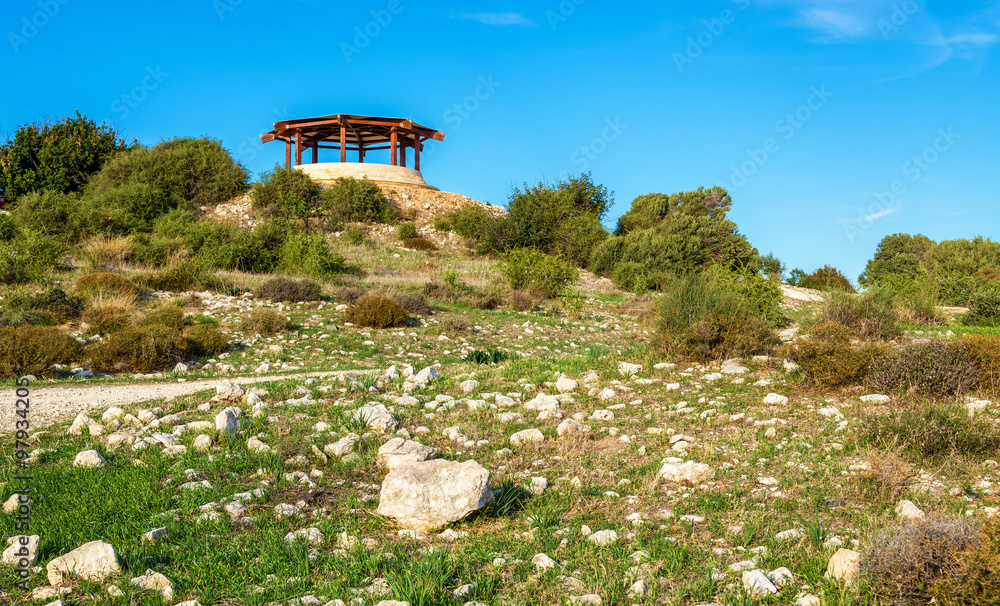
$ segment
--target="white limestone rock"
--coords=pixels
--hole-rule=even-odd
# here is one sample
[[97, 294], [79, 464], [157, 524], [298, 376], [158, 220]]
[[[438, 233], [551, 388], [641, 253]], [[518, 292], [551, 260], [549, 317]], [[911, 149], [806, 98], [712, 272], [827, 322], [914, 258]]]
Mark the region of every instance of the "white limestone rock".
[[489, 487], [490, 473], [478, 463], [472, 460], [461, 463], [438, 459], [426, 461], [406, 464], [391, 471], [382, 483], [378, 514], [392, 518], [404, 529], [425, 532], [437, 530], [463, 518], [486, 505], [494, 496]]

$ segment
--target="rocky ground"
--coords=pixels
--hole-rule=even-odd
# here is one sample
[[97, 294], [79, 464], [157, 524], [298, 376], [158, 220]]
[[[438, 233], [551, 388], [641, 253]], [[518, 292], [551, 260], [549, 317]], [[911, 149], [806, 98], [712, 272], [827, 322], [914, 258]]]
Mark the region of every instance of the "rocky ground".
[[[18, 439], [30, 456], [31, 534], [17, 533], [19, 473], [11, 447], [0, 470], [0, 530], [10, 537], [0, 568], [0, 601], [45, 604], [381, 604], [753, 604], [877, 603], [856, 579], [860, 558], [877, 534], [897, 521], [946, 511], [983, 519], [997, 514], [997, 462], [965, 459], [912, 469], [901, 491], [879, 489], [887, 480], [863, 431], [866, 416], [895, 405], [898, 397], [853, 390], [817, 394], [779, 359], [760, 357], [702, 366], [661, 359], [648, 346], [655, 336], [617, 296], [586, 289], [576, 305], [550, 303], [529, 312], [485, 311], [446, 303], [406, 328], [379, 331], [346, 324], [342, 301], [278, 306], [297, 327], [274, 338], [233, 333], [234, 349], [218, 359], [177, 369], [176, 374], [122, 379], [97, 377], [32, 388], [32, 431]], [[178, 295], [193, 312], [214, 316], [227, 326], [262, 301], [206, 293]], [[996, 421], [997, 410], [988, 400], [970, 400], [968, 413]], [[46, 398], [81, 406], [60, 416], [42, 409]], [[489, 348], [508, 356], [483, 365], [464, 358]], [[28, 590], [16, 588], [16, 564], [27, 558]]]

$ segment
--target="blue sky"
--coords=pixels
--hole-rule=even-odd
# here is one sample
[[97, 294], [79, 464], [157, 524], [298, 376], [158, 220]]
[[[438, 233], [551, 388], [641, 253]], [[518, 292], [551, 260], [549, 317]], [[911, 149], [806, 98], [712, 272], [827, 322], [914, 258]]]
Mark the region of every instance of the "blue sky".
[[444, 143], [429, 142], [422, 169], [429, 184], [500, 205], [515, 185], [588, 171], [616, 194], [609, 225], [641, 194], [723, 185], [733, 194], [732, 217], [760, 252], [774, 252], [789, 266], [812, 270], [829, 262], [855, 280], [884, 234], [921, 232], [937, 240], [982, 235], [996, 240], [1000, 219], [1000, 128], [999, 1], [920, 0], [739, 0], [719, 2], [609, 2], [602, 0], [556, 0], [537, 2], [422, 2], [411, 0], [353, 2], [234, 0], [87, 2], [80, 0], [5, 1], [2, 6], [4, 95], [0, 95], [0, 135], [11, 135], [19, 124], [81, 112], [149, 145], [174, 136], [216, 137], [256, 174], [283, 160], [282, 144], [261, 145], [258, 138], [277, 119], [343, 113], [407, 117], [447, 133]]

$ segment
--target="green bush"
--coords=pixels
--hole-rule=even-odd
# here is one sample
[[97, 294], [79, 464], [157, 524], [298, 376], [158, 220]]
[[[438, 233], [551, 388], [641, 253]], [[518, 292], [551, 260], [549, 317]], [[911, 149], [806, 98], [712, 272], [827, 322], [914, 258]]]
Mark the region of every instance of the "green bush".
[[48, 377], [53, 375], [52, 365], [57, 364], [68, 364], [80, 361], [83, 353], [83, 346], [72, 337], [56, 328], [25, 325], [16, 328], [0, 326], [0, 379], [11, 379], [30, 374], [41, 377]]
[[470, 239], [479, 239], [484, 237], [492, 220], [491, 216], [485, 209], [478, 205], [467, 205], [451, 211], [444, 218], [446, 226], [442, 228], [435, 225], [436, 229], [446, 229]]
[[365, 295], [356, 300], [346, 314], [346, 319], [354, 325], [381, 329], [402, 326], [406, 325], [409, 317], [406, 311], [397, 303], [391, 299], [380, 295]]
[[58, 236], [65, 241], [77, 241], [87, 229], [81, 224], [85, 222], [81, 209], [81, 203], [79, 195], [50, 191], [44, 191], [24, 195], [19, 200], [11, 215], [21, 229], [47, 236]]
[[81, 298], [68, 294], [60, 288], [51, 288], [43, 292], [32, 295], [16, 292], [8, 295], [5, 308], [9, 312], [34, 312], [34, 321], [27, 321], [23, 323], [52, 325], [61, 324], [69, 320], [79, 318], [84, 308], [84, 302]]
[[835, 388], [862, 383], [867, 375], [869, 367], [874, 360], [885, 354], [885, 348], [877, 345], [865, 344], [856, 345], [851, 342], [854, 335], [852, 329], [835, 322], [824, 322], [813, 327], [810, 335], [785, 346], [783, 353], [785, 357], [798, 364], [813, 383], [821, 387]]
[[164, 369], [182, 360], [187, 353], [187, 341], [178, 329], [159, 324], [150, 324], [142, 326], [130, 327], [110, 335], [107, 339], [88, 348], [87, 352], [89, 365], [96, 370], [112, 373], [130, 372], [147, 373]]
[[341, 178], [334, 184], [322, 191], [322, 205], [334, 216], [343, 221], [362, 222], [391, 223], [397, 219], [397, 213], [379, 187], [373, 182], [366, 179]]
[[961, 317], [961, 324], [969, 326], [989, 326], [993, 327], [1000, 326], [1000, 285], [994, 282], [977, 289], [972, 295], [969, 311]]
[[858, 337], [864, 340], [890, 340], [901, 334], [898, 315], [892, 294], [884, 289], [872, 289], [858, 296], [853, 296], [842, 293], [833, 293], [829, 298], [823, 310], [819, 315], [818, 322], [836, 322], [853, 330]]
[[[561, 256], [569, 262], [583, 266], [589, 258], [591, 248], [608, 236], [600, 223], [614, 198], [605, 187], [594, 183], [589, 173], [551, 185], [541, 183], [514, 189], [508, 200], [506, 217], [494, 220], [482, 217], [486, 211], [466, 211], [476, 227], [481, 251], [499, 253], [515, 249], [532, 248], [547, 254]], [[452, 218], [453, 226], [458, 222]]]
[[179, 332], [183, 330], [185, 326], [189, 325], [191, 321], [184, 313], [182, 309], [175, 305], [167, 304], [148, 313], [139, 320], [138, 326], [163, 325]]
[[406, 240], [419, 237], [419, 235], [413, 222], [404, 222], [397, 225], [396, 231], [398, 240]]
[[0, 144], [0, 186], [16, 208], [21, 197], [29, 193], [47, 191], [62, 193], [78, 190], [111, 159], [128, 148], [123, 140], [118, 139], [119, 134], [111, 127], [105, 124], [98, 125], [77, 111], [75, 117], [67, 117], [56, 123], [22, 125], [17, 130], [13, 139]]
[[473, 362], [479, 365], [497, 364], [508, 360], [511, 356], [505, 352], [490, 348], [486, 350], [475, 350], [466, 355], [462, 360], [465, 361]]
[[89, 328], [89, 334], [97, 334], [101, 335], [118, 332], [132, 325], [135, 319], [133, 313], [127, 308], [119, 306], [88, 307], [84, 312], [82, 318]]
[[636, 293], [642, 293], [654, 289], [658, 286], [658, 281], [656, 275], [650, 275], [643, 264], [631, 261], [618, 263], [614, 268], [611, 279], [613, 283], [619, 288], [626, 291]]
[[78, 220], [85, 225], [84, 232], [91, 233], [117, 234], [124, 235], [152, 230], [154, 220], [176, 207], [177, 202], [171, 199], [167, 192], [148, 183], [130, 182], [119, 186], [90, 192], [81, 199], [77, 214]]
[[847, 278], [837, 269], [829, 265], [825, 265], [812, 273], [800, 279], [797, 284], [798, 287], [824, 291], [840, 291], [854, 294], [855, 290]]
[[185, 243], [194, 255], [194, 262], [208, 268], [257, 273], [270, 273], [278, 267], [282, 250], [287, 239], [293, 239], [298, 242], [307, 237], [303, 234], [293, 234], [285, 221], [265, 221], [253, 231], [234, 226], [209, 223], [200, 223], [191, 227], [185, 235]]
[[518, 290], [526, 289], [543, 298], [555, 298], [567, 290], [577, 279], [577, 270], [564, 264], [556, 258], [533, 249], [516, 249], [507, 254], [499, 269], [511, 289]]
[[176, 138], [149, 148], [140, 147], [117, 155], [90, 180], [85, 197], [92, 198], [126, 186], [139, 184], [161, 191], [168, 201], [167, 207], [192, 210], [228, 201], [245, 190], [248, 173], [222, 146], [221, 142], [205, 138]]
[[448, 219], [444, 216], [437, 216], [432, 219], [431, 225], [434, 229], [440, 231], [451, 231], [452, 227]]
[[228, 339], [224, 333], [216, 326], [208, 324], [197, 324], [184, 329], [183, 334], [187, 341], [187, 352], [194, 356], [215, 356], [225, 351], [228, 346]]
[[200, 263], [188, 262], [178, 264], [172, 267], [162, 269], [151, 275], [146, 276], [143, 280], [143, 286], [155, 291], [182, 292], [202, 287], [209, 282], [208, 277]]
[[341, 256], [333, 252], [325, 236], [321, 235], [309, 235], [299, 232], [289, 232], [285, 238], [279, 250], [279, 261], [274, 270], [284, 273], [305, 275], [323, 279], [332, 277], [342, 273], [346, 270], [345, 259]]
[[41, 282], [54, 270], [62, 269], [66, 267], [63, 261], [67, 251], [65, 247], [50, 237], [30, 232], [8, 242], [0, 242], [0, 283], [14, 285]]
[[241, 321], [240, 328], [244, 333], [252, 335], [257, 334], [265, 336], [272, 336], [290, 329], [291, 324], [286, 316], [272, 309], [261, 307], [256, 307]]
[[303, 221], [307, 232], [311, 229], [308, 220], [319, 217], [323, 204], [322, 187], [303, 171], [296, 169], [286, 169], [276, 165], [272, 170], [262, 174], [260, 182], [254, 185], [249, 195], [254, 208], [267, 215], [289, 217]]
[[292, 302], [317, 301], [321, 299], [322, 291], [321, 285], [315, 281], [303, 279], [299, 280], [282, 277], [273, 277], [261, 284], [255, 291], [255, 296], [262, 299], [267, 299], [273, 302]]
[[927, 343], [909, 345], [892, 350], [873, 364], [868, 381], [873, 388], [880, 391], [917, 394], [936, 397], [967, 394], [979, 383], [980, 373], [979, 366], [969, 351], [961, 343], [942, 341], [932, 341]]
[[864, 272], [858, 279], [859, 283], [865, 287], [884, 285], [887, 281], [896, 282], [900, 280], [913, 281], [926, 274], [925, 257], [934, 244], [928, 237], [918, 234], [913, 236], [899, 233], [885, 236], [879, 244], [873, 259], [868, 262]]
[[361, 244], [365, 241], [366, 235], [363, 229], [357, 227], [353, 227], [346, 230], [343, 235], [349, 244], [357, 246]]
[[94, 272], [82, 276], [76, 281], [75, 292], [84, 295], [90, 295], [98, 293], [113, 295], [122, 295], [128, 297], [137, 297], [140, 291], [138, 287], [131, 281], [123, 275], [111, 272]]
[[437, 250], [438, 247], [431, 241], [422, 237], [416, 237], [403, 240], [402, 243], [403, 247], [408, 249], [422, 251], [430, 251]]
[[20, 230], [11, 214], [7, 212], [0, 212], [0, 242], [8, 242], [17, 238], [20, 234]]
[[[735, 287], [738, 278], [723, 279], [718, 276], [697, 275], [677, 278], [666, 282], [663, 295], [656, 306], [658, 321], [657, 343], [662, 353], [707, 360], [769, 353], [778, 342], [769, 321], [780, 314], [777, 301], [769, 300], [763, 302], [752, 300]], [[761, 276], [762, 281], [775, 285]]]
[[981, 415], [970, 417], [967, 410], [957, 403], [934, 400], [915, 401], [882, 415], [869, 413], [862, 421], [862, 438], [864, 442], [875, 445], [901, 444], [907, 452], [915, 458], [939, 462], [954, 456], [985, 458], [995, 457], [1000, 449], [1000, 430], [994, 422]]

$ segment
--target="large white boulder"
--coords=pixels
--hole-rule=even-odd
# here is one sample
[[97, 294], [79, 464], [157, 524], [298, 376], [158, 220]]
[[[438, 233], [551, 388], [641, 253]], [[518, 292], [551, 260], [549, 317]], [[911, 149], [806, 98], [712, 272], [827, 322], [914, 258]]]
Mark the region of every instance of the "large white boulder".
[[391, 471], [406, 463], [422, 462], [433, 458], [437, 452], [434, 448], [421, 444], [417, 442], [396, 437], [383, 444], [378, 451], [378, 460], [386, 468]]
[[27, 568], [34, 566], [37, 562], [37, 553], [40, 540], [39, 535], [17, 535], [7, 539], [8, 546], [0, 557], [0, 561], [5, 564], [16, 567]]
[[101, 582], [109, 576], [120, 573], [120, 568], [115, 550], [111, 544], [98, 540], [89, 542], [70, 552], [51, 561], [46, 567], [47, 575], [50, 585], [61, 585], [71, 577], [76, 577], [96, 582]]
[[404, 529], [422, 532], [431, 532], [463, 518], [486, 505], [494, 496], [489, 487], [490, 473], [474, 460], [459, 462], [437, 459], [421, 462], [404, 464], [389, 473], [382, 484], [378, 514], [392, 518]]

